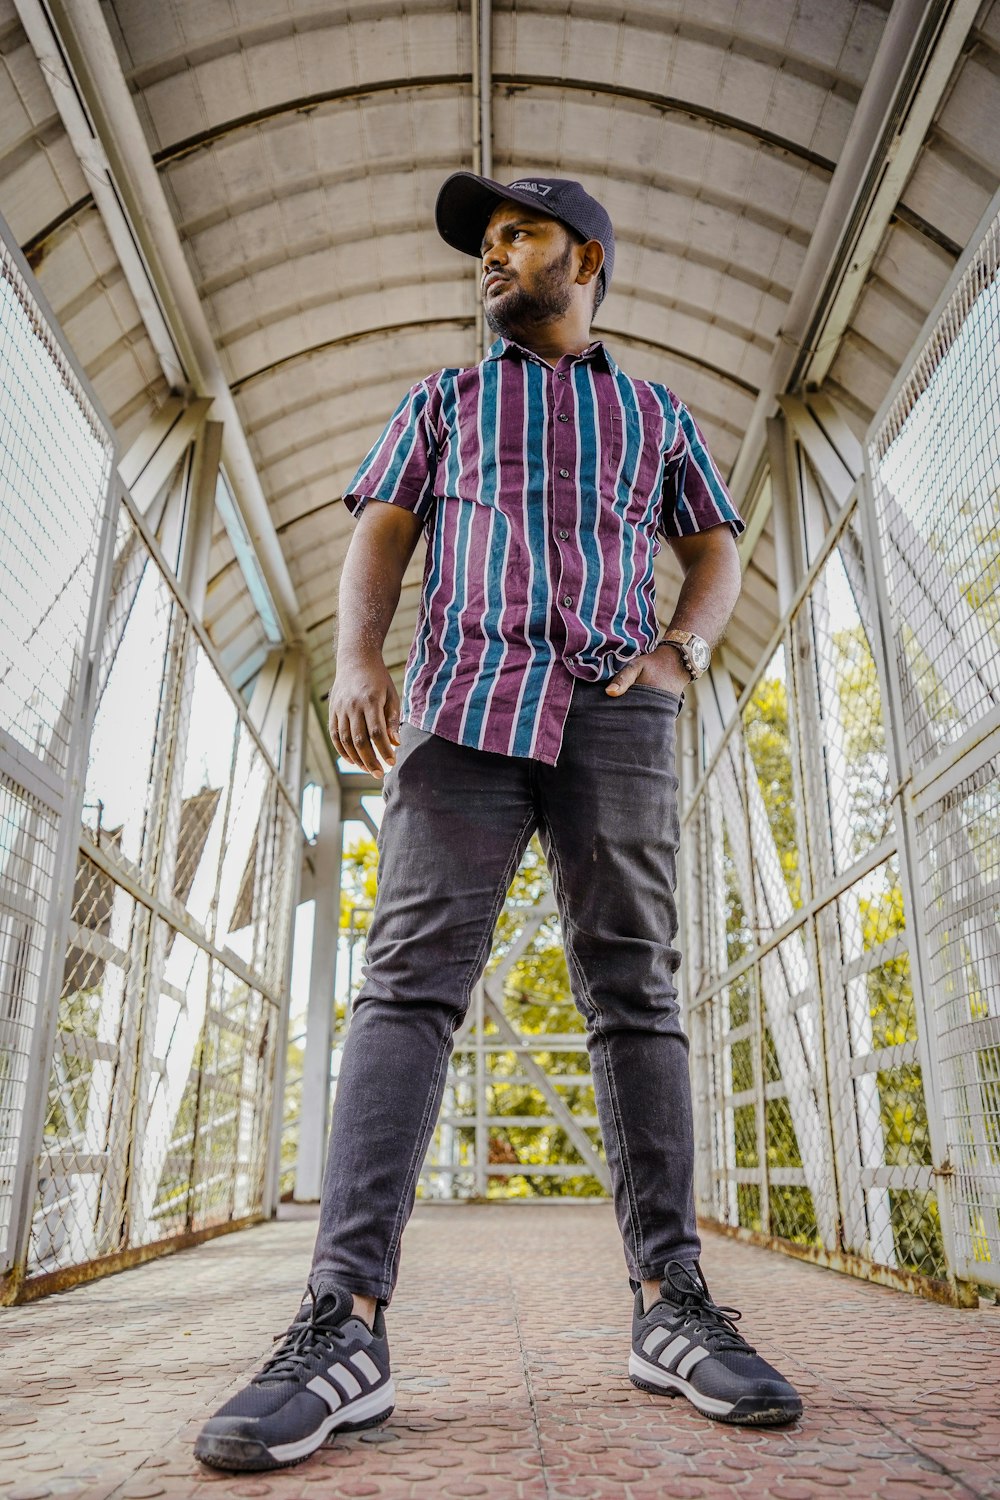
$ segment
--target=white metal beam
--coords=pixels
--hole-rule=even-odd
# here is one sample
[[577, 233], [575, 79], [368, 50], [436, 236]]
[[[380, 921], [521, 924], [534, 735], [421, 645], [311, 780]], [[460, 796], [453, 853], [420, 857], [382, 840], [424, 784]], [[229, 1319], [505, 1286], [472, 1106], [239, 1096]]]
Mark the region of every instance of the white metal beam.
[[771, 488], [776, 583], [779, 615], [786, 613], [808, 569], [801, 530], [795, 521], [794, 468], [788, 424], [781, 416], [768, 418], [766, 427]]
[[[566, 1102], [558, 1092], [552, 1077], [530, 1056], [522, 1052], [520, 1056], [520, 1067], [531, 1083], [547, 1100], [552, 1114], [579, 1154], [584, 1165], [583, 1169], [595, 1177], [609, 1195], [612, 1189], [609, 1169]], [[523, 1046], [523, 1039], [508, 1019], [502, 1005], [502, 995], [492, 976], [481, 980], [485, 1000], [484, 1011], [495, 1026], [502, 1041], [514, 1047]]]
[[862, 444], [851, 429], [842, 410], [835, 400], [825, 392], [813, 392], [807, 399], [807, 407], [853, 480], [858, 480], [864, 471], [864, 452]]
[[302, 630], [295, 591], [236, 405], [152, 157], [98, 0], [15, 0], [17, 10], [87, 179], [169, 384], [175, 389], [215, 399], [215, 416], [225, 425], [224, 460], [244, 522], [287, 639], [298, 640]]
[[883, 148], [877, 184], [841, 262], [841, 278], [825, 314], [822, 333], [810, 341], [812, 353], [802, 380], [807, 387], [821, 385], [831, 366], [890, 221], [923, 146], [927, 134], [981, 6], [981, 0], [952, 0], [951, 4], [931, 6], [927, 42], [916, 36], [910, 59], [913, 77], [901, 80], [906, 91], [897, 108], [893, 131]]
[[851, 473], [845, 461], [832, 443], [808, 405], [798, 397], [785, 395], [779, 399], [780, 407], [797, 440], [805, 451], [819, 479], [829, 492], [839, 510], [846, 503], [853, 491], [857, 475]]
[[980, 0], [895, 0], [814, 230], [780, 333], [771, 365], [762, 383], [729, 483], [736, 499], [741, 498], [757, 474], [766, 443], [765, 425], [778, 395], [806, 381], [817, 382], [828, 370], [878, 246], [977, 13]]
[[203, 619], [208, 580], [208, 571], [216, 493], [223, 438], [223, 424], [206, 421], [196, 441], [188, 495], [188, 509], [183, 536], [179, 574], [181, 585], [199, 619]]
[[473, 86], [474, 105], [473, 126], [473, 170], [481, 176], [492, 177], [493, 168], [492, 159], [492, 0], [472, 0], [471, 17], [472, 26]]
[[249, 718], [275, 763], [280, 765], [280, 744], [282, 730], [285, 724], [294, 691], [300, 653], [277, 649], [270, 653], [257, 677], [248, 707]]
[[[300, 899], [302, 863], [301, 853], [298, 849], [293, 859], [288, 914], [290, 924], [281, 983], [281, 999], [276, 1023], [278, 1040], [271, 1083], [271, 1112], [262, 1201], [263, 1212], [270, 1217], [276, 1214], [280, 1197], [281, 1153], [283, 1132], [294, 948], [295, 915]], [[306, 655], [299, 650], [295, 652], [295, 680], [286, 723], [286, 734], [282, 770], [293, 797], [296, 810], [300, 816], [305, 778], [309, 713], [309, 670]], [[301, 822], [296, 823], [296, 838], [302, 842]]]
[[119, 461], [119, 475], [138, 509], [148, 517], [152, 505], [173, 473], [184, 452], [197, 436], [212, 404], [211, 398], [200, 398], [187, 402], [178, 397], [171, 397], [149, 421], [130, 448]]
[[336, 782], [323, 788], [320, 827], [313, 853], [314, 871], [312, 891], [315, 906], [302, 1081], [302, 1092], [294, 1193], [296, 1201], [316, 1202], [321, 1195], [330, 1117], [330, 1060], [334, 1039], [334, 1006], [340, 921], [340, 899], [343, 852], [343, 826], [340, 791]]

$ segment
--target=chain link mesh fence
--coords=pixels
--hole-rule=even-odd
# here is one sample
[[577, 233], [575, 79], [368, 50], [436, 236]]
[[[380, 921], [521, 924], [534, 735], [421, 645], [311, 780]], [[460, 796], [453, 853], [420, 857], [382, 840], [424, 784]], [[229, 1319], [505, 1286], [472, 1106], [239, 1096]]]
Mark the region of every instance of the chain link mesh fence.
[[994, 220], [869, 441], [873, 501], [885, 576], [900, 692], [900, 727], [910, 765], [918, 771], [945, 753], [1000, 706], [1000, 377], [1000, 223]]
[[[62, 822], [72, 794], [70, 778], [101, 552], [105, 539], [112, 443], [68, 359], [51, 332], [11, 251], [0, 237], [0, 1271], [5, 1271], [18, 1256], [15, 1198], [28, 1167], [37, 1118], [28, 1105], [46, 1020], [47, 948], [59, 891], [57, 863]], [[72, 1106], [72, 1077], [65, 1084]]]
[[947, 1274], [933, 1185], [900, 871], [895, 853], [881, 697], [859, 519], [853, 501], [814, 569], [810, 587], [784, 625], [776, 648], [752, 685], [685, 814], [692, 887], [686, 905], [686, 974], [701, 1148], [698, 1177], [701, 1211], [714, 1220], [800, 1245], [938, 1279]]
[[[925, 981], [931, 1017], [943, 1149], [952, 1170], [949, 1183], [955, 1271], [968, 1279], [1000, 1287], [1000, 580], [1000, 216], [992, 221], [869, 440], [873, 529], [879, 540], [897, 759], [918, 848], [912, 882], [926, 944]], [[912, 1081], [915, 1140], [925, 1130]]]
[[134, 513], [124, 504], [119, 519], [86, 785], [83, 832], [41, 1158], [28, 1272], [46, 1272], [256, 1214], [261, 1207], [295, 873], [302, 838], [297, 812], [270, 758], [153, 553]]
[[276, 766], [277, 742], [266, 749], [127, 495], [109, 513], [113, 443], [16, 259], [0, 240], [0, 1071], [0, 1234], [6, 1295], [20, 1280], [78, 1268], [174, 1236], [253, 1216], [261, 1210], [301, 832], [298, 814]]
[[992, 220], [869, 436], [866, 479], [827, 540], [763, 667], [716, 748], [685, 815], [687, 839], [686, 975], [701, 1146], [698, 1177], [701, 1208], [710, 1218], [874, 1267], [1000, 1286], [1000, 514], [1000, 219]]

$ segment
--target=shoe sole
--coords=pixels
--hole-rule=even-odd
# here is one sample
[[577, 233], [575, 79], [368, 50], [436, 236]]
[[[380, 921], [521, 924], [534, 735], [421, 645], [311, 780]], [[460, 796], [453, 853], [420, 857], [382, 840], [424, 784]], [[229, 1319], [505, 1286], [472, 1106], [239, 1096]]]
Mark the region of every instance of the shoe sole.
[[394, 1410], [395, 1396], [394, 1382], [390, 1379], [385, 1385], [354, 1402], [346, 1409], [331, 1413], [313, 1433], [297, 1442], [269, 1447], [261, 1440], [203, 1431], [195, 1443], [194, 1454], [199, 1461], [210, 1467], [233, 1472], [263, 1472], [293, 1467], [310, 1456], [338, 1433], [351, 1433], [371, 1429], [384, 1423]]
[[698, 1391], [686, 1380], [646, 1361], [633, 1352], [629, 1360], [629, 1379], [635, 1387], [652, 1394], [671, 1397], [684, 1397], [700, 1412], [712, 1420], [733, 1425], [764, 1426], [785, 1425], [794, 1421], [802, 1414], [802, 1402], [778, 1403], [764, 1399], [745, 1397], [734, 1403], [707, 1396]]

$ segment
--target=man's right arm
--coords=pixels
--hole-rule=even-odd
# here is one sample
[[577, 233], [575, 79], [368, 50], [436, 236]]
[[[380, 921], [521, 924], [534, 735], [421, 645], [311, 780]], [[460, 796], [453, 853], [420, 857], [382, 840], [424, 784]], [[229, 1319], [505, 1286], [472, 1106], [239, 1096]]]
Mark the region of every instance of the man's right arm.
[[379, 778], [385, 773], [377, 754], [390, 766], [395, 760], [395, 745], [399, 744], [399, 696], [384, 663], [382, 648], [399, 601], [402, 580], [424, 522], [403, 506], [368, 499], [359, 517], [346, 556], [340, 580], [336, 656], [336, 676], [329, 698], [329, 726], [335, 753]]

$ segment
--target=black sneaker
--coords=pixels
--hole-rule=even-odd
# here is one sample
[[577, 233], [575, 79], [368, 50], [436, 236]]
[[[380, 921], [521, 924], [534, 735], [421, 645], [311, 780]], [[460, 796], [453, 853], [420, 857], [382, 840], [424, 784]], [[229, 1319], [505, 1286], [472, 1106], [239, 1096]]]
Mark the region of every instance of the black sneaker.
[[325, 1283], [318, 1293], [310, 1289], [301, 1311], [262, 1370], [205, 1424], [195, 1444], [195, 1457], [211, 1467], [236, 1471], [259, 1471], [286, 1468], [307, 1458], [337, 1431], [356, 1431], [378, 1425], [392, 1413], [396, 1393], [389, 1369], [389, 1353], [382, 1311], [378, 1309], [372, 1329], [352, 1314], [352, 1294]]
[[741, 1314], [734, 1309], [715, 1305], [699, 1268], [692, 1270], [677, 1261], [669, 1263], [660, 1290], [660, 1299], [644, 1313], [641, 1287], [636, 1295], [629, 1372], [631, 1382], [641, 1390], [668, 1396], [683, 1395], [701, 1412], [716, 1421], [746, 1425], [779, 1425], [793, 1421], [802, 1413], [802, 1402], [795, 1389], [744, 1340], [734, 1327]]

